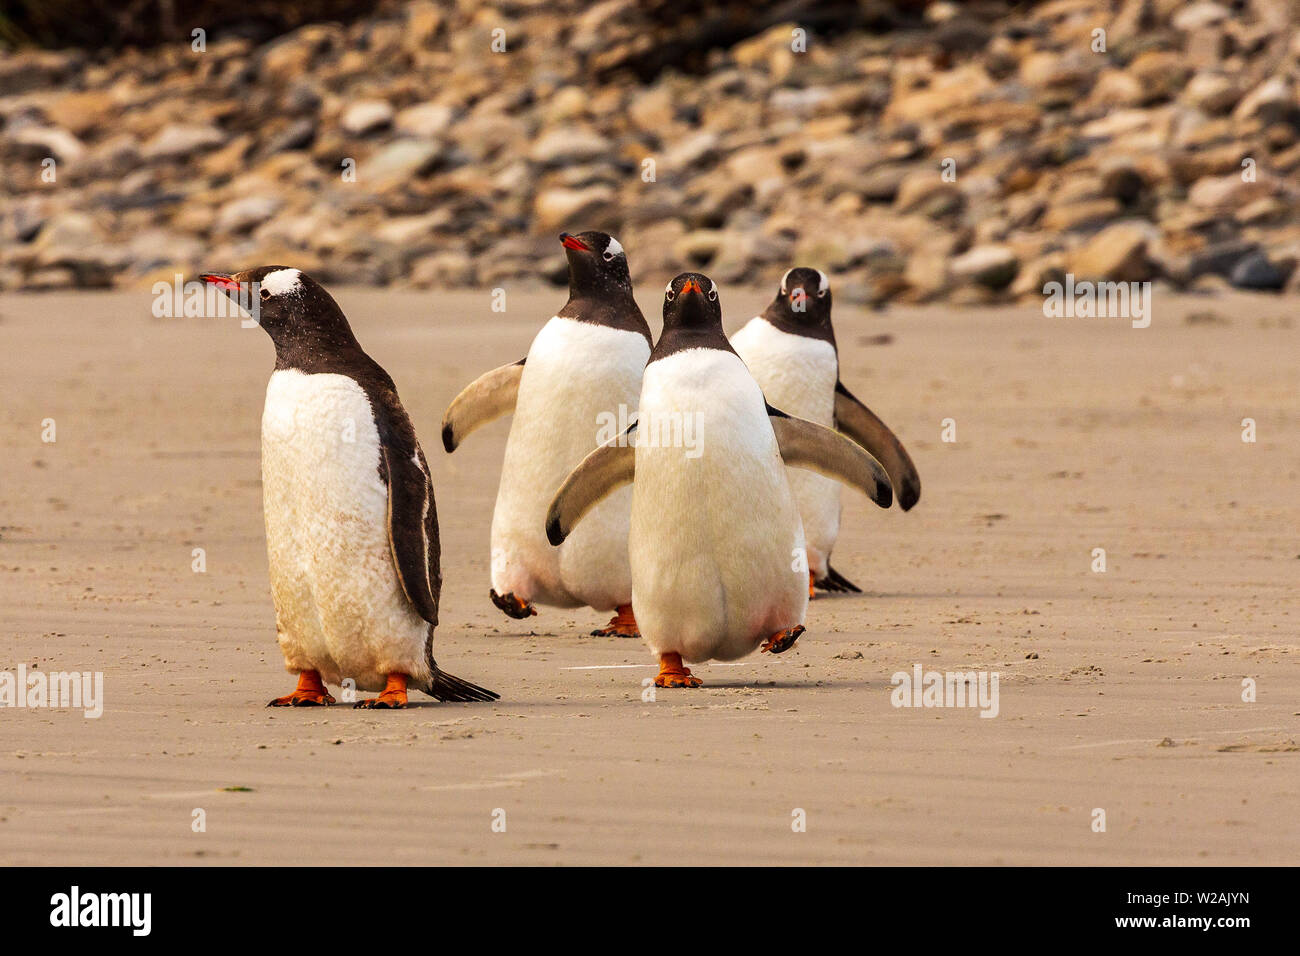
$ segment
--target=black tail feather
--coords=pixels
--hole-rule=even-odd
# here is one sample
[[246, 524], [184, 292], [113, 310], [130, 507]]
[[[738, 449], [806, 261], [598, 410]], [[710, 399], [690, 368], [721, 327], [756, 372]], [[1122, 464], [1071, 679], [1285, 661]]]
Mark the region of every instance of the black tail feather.
[[435, 699], [441, 702], [487, 702], [499, 700], [498, 694], [443, 671], [434, 664], [432, 680], [426, 692]]
[[846, 592], [861, 593], [861, 589], [827, 564], [827, 573], [822, 579], [815, 581], [815, 587], [828, 592]]

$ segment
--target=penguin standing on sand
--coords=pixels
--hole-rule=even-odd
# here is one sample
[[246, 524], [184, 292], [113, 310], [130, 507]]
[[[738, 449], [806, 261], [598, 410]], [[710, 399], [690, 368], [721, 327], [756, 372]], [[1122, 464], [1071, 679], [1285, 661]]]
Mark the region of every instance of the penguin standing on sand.
[[[840, 381], [837, 351], [831, 319], [832, 295], [826, 274], [812, 268], [793, 268], [783, 275], [778, 293], [767, 309], [731, 337], [731, 343], [762, 389], [766, 399], [789, 414], [836, 429], [859, 443], [885, 467], [902, 510], [909, 510], [920, 498], [920, 481], [915, 466], [899, 440], [879, 418], [852, 395]], [[791, 468], [790, 479], [800, 510], [807, 539], [810, 598], [815, 586], [827, 591], [857, 591], [861, 590], [831, 567], [829, 559], [839, 531], [841, 508], [839, 484], [817, 474]]]
[[409, 686], [442, 701], [487, 701], [499, 695], [439, 670], [431, 653], [441, 588], [438, 524], [429, 469], [390, 376], [360, 348], [341, 309], [321, 286], [297, 269], [269, 265], [232, 275], [209, 273], [202, 276], [256, 317], [275, 345], [276, 363], [268, 385], [262, 423], [262, 480], [269, 563], [278, 638], [288, 672], [300, 675], [296, 691], [270, 702], [271, 707], [334, 704], [325, 684], [352, 679], [359, 690], [382, 692], [356, 707], [405, 708]]
[[560, 483], [585, 456], [635, 418], [642, 377], [651, 349], [651, 332], [634, 299], [626, 254], [616, 239], [599, 231], [559, 236], [568, 258], [570, 286], [569, 301], [537, 334], [524, 360], [486, 373], [461, 392], [448, 408], [443, 420], [444, 447], [451, 453], [471, 431], [502, 415], [514, 411], [491, 528], [491, 600], [507, 615], [521, 619], [537, 613], [534, 602], [562, 607], [588, 606], [617, 612], [608, 626], [593, 635], [639, 636], [631, 605], [632, 586], [627, 546], [631, 494], [627, 490], [603, 503], [561, 549], [550, 547], [544, 529], [547, 506]]
[[[560, 487], [547, 513], [547, 535], [554, 544], [564, 541], [590, 507], [623, 483], [633, 482], [629, 545], [634, 609], [643, 637], [659, 658], [658, 687], [697, 687], [701, 683], [682, 662], [737, 659], [759, 648], [779, 654], [801, 635], [808, 599], [802, 552], [805, 536], [785, 466], [811, 468], [860, 488], [882, 508], [891, 504], [890, 481], [881, 466], [859, 447], [831, 429], [787, 415], [767, 405], [759, 387], [725, 338], [717, 289], [707, 276], [687, 272], [675, 278], [665, 290], [664, 329], [644, 374], [637, 422], [625, 434], [593, 451]], [[692, 428], [692, 443], [678, 440]]]

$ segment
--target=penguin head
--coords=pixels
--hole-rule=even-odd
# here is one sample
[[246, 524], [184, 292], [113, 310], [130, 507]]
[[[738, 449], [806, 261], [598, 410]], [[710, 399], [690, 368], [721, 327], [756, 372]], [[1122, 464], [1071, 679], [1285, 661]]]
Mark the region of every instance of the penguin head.
[[270, 265], [231, 274], [219, 273], [203, 273], [200, 277], [204, 282], [217, 287], [248, 312], [278, 345], [301, 338], [344, 332], [351, 335], [347, 321], [338, 305], [322, 286], [300, 270], [286, 266]]
[[717, 287], [709, 277], [699, 273], [682, 273], [669, 282], [665, 290], [663, 313], [664, 328], [722, 328], [721, 307]]
[[794, 325], [815, 329], [825, 328], [829, 330], [832, 299], [828, 277], [821, 270], [805, 267], [796, 267], [787, 271], [782, 278], [778, 292], [768, 311], [770, 317], [781, 318]]
[[597, 231], [590, 231], [577, 234], [561, 233], [559, 239], [565, 250], [569, 268], [571, 297], [585, 297], [615, 287], [631, 291], [631, 280], [626, 254], [617, 239], [605, 233]]

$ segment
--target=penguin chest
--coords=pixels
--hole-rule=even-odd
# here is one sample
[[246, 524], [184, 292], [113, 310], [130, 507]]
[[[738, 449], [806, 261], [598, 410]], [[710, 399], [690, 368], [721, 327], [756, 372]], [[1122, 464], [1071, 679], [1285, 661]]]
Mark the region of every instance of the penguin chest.
[[387, 534], [387, 487], [379, 475], [380, 445], [372, 408], [364, 390], [348, 376], [277, 370], [270, 379], [262, 425], [262, 478], [269, 565], [281, 644], [289, 666], [317, 668], [328, 681], [352, 676], [363, 689], [373, 683], [378, 657], [418, 657], [426, 627], [401, 594]]
[[305, 374], [296, 370], [276, 370], [269, 382], [262, 423], [262, 458], [263, 486], [268, 522], [275, 521], [278, 531], [302, 546], [328, 546], [332, 552], [350, 541], [370, 544], [386, 531], [387, 489], [379, 474], [380, 452], [379, 439], [371, 405], [363, 389], [350, 377], [333, 374]]
[[768, 403], [788, 414], [828, 426], [833, 423], [835, 390], [838, 379], [838, 363], [835, 349], [831, 342], [785, 332], [758, 316], [732, 337], [732, 344], [761, 388]]

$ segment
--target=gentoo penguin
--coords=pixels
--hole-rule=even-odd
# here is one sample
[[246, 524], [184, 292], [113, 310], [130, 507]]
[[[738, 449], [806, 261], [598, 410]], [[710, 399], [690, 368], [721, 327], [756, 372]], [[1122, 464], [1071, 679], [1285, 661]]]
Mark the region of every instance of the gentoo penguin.
[[[920, 480], [911, 458], [891, 430], [848, 391], [839, 378], [838, 358], [831, 318], [832, 297], [828, 277], [819, 270], [799, 267], [785, 272], [777, 295], [767, 309], [731, 337], [731, 343], [761, 387], [767, 400], [790, 414], [839, 430], [860, 444], [885, 467], [902, 510], [909, 510], [920, 498]], [[827, 591], [860, 591], [830, 565], [830, 556], [838, 534], [841, 512], [839, 484], [815, 473], [791, 469], [790, 479], [804, 524], [809, 568], [809, 597], [815, 586]]]
[[431, 653], [441, 588], [438, 524], [432, 485], [426, 461], [391, 378], [358, 344], [341, 309], [319, 284], [295, 268], [266, 266], [231, 275], [211, 273], [201, 275], [254, 315], [275, 346], [276, 364], [269, 381], [262, 421], [262, 483], [269, 563], [278, 638], [288, 672], [300, 675], [296, 691], [269, 703], [274, 706], [333, 704], [325, 685], [352, 679], [357, 689], [382, 692], [357, 707], [405, 708], [408, 684], [441, 701], [496, 700], [498, 695], [439, 670]]
[[561, 549], [549, 546], [544, 529], [547, 506], [562, 481], [584, 456], [635, 418], [642, 376], [651, 348], [651, 331], [634, 299], [626, 254], [616, 239], [599, 231], [560, 235], [569, 265], [568, 303], [539, 331], [524, 359], [487, 373], [464, 389], [449, 406], [443, 420], [443, 446], [451, 453], [473, 429], [514, 410], [491, 529], [491, 600], [509, 616], [521, 619], [537, 613], [533, 603], [617, 611], [610, 624], [593, 635], [639, 636], [631, 605], [631, 577], [627, 549], [630, 490], [605, 501]]
[[[663, 332], [645, 369], [637, 422], [625, 434], [591, 452], [560, 487], [547, 513], [547, 535], [552, 544], [562, 542], [590, 507], [617, 486], [633, 482], [630, 537], [633, 606], [642, 635], [659, 660], [658, 687], [697, 687], [701, 682], [682, 662], [737, 659], [759, 647], [777, 654], [789, 648], [802, 632], [807, 602], [803, 527], [785, 466], [811, 468], [860, 488], [883, 508], [891, 503], [891, 490], [885, 470], [860, 447], [829, 428], [789, 416], [767, 405], [760, 388], [725, 338], [717, 289], [707, 276], [687, 272], [675, 278], [665, 290]], [[681, 440], [690, 429], [696, 440], [689, 444]]]

